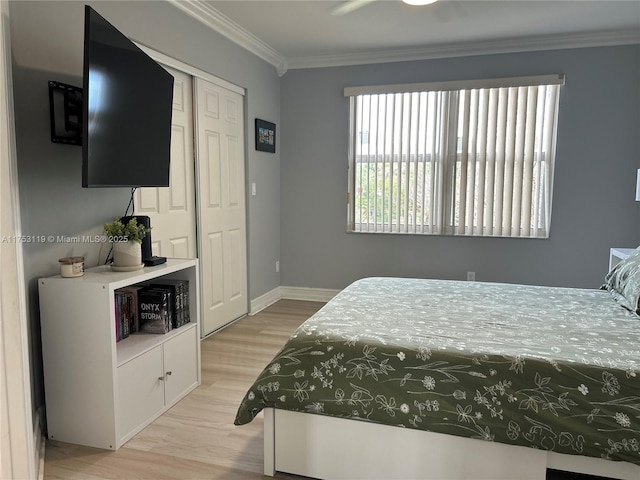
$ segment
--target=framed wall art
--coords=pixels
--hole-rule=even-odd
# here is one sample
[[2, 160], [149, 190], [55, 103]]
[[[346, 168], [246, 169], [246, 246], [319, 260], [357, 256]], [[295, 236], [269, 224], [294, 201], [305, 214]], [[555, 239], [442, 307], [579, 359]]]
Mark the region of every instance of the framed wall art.
[[275, 153], [276, 145], [276, 125], [270, 122], [255, 118], [255, 150], [261, 151]]

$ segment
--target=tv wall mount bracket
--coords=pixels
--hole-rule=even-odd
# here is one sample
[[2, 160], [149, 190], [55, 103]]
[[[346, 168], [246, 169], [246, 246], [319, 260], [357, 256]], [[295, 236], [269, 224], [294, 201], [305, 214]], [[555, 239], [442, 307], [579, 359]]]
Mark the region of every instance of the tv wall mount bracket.
[[82, 88], [59, 82], [49, 80], [50, 127], [51, 125], [51, 141], [54, 143], [76, 145], [82, 145], [83, 92]]

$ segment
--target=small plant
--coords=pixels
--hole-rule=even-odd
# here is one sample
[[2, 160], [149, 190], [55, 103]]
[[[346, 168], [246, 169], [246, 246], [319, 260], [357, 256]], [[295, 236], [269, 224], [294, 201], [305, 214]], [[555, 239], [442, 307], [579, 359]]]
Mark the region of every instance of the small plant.
[[140, 244], [145, 236], [151, 231], [143, 225], [137, 225], [137, 219], [133, 218], [125, 224], [119, 219], [116, 219], [112, 222], [104, 224], [104, 231], [109, 240], [113, 242], [132, 241], [136, 242]]

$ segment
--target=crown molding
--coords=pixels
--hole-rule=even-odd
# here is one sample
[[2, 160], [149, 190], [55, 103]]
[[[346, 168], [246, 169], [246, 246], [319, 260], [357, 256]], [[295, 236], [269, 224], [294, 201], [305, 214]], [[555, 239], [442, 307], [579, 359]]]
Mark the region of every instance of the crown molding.
[[254, 35], [214, 8], [203, 2], [196, 0], [168, 0], [171, 4], [198, 20], [207, 26], [253, 54], [266, 61], [275, 67], [278, 75], [282, 76], [287, 70], [287, 61], [283, 55]]
[[507, 39], [478, 42], [468, 42], [433, 45], [424, 47], [358, 52], [346, 54], [288, 58], [287, 65], [289, 69], [295, 69], [329, 67], [421, 60], [454, 57], [533, 51], [554, 50], [573, 48], [578, 48], [640, 44], [640, 31], [634, 29], [624, 30], [542, 36]]
[[279, 76], [284, 75], [288, 69], [296, 69], [330, 67], [420, 60], [493, 54], [578, 48], [640, 44], [640, 31], [635, 29], [589, 32], [539, 36], [483, 41], [442, 44], [411, 48], [361, 51], [343, 54], [335, 54], [285, 58], [285, 56], [220, 12], [206, 3], [198, 0], [168, 0], [173, 5], [195, 18], [210, 28], [274, 66]]

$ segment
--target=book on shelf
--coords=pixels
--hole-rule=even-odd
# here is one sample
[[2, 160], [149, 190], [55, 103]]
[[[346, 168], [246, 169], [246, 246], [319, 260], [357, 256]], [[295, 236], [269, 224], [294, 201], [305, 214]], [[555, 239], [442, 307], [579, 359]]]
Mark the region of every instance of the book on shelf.
[[138, 305], [138, 301], [137, 294], [140, 287], [127, 287], [115, 290], [115, 305], [116, 339], [118, 341], [128, 337], [130, 334], [135, 333], [139, 330]]
[[114, 299], [115, 323], [115, 338], [118, 343], [122, 338], [122, 330], [121, 323], [122, 319], [120, 311], [120, 300], [119, 295], [115, 294]]
[[145, 333], [163, 334], [172, 330], [172, 322], [173, 316], [172, 312], [173, 304], [172, 296], [168, 290], [147, 286], [138, 291], [139, 318], [140, 332]]
[[189, 307], [189, 280], [183, 280], [163, 279], [161, 283], [154, 283], [150, 286], [154, 288], [164, 289], [168, 291], [173, 299], [172, 312], [172, 324], [173, 328], [177, 328], [190, 322]]
[[120, 288], [115, 291], [115, 321], [116, 341], [119, 341], [134, 333], [141, 333], [164, 334], [175, 328], [178, 328], [190, 322], [189, 303], [189, 280], [163, 279], [156, 283], [148, 283]]

